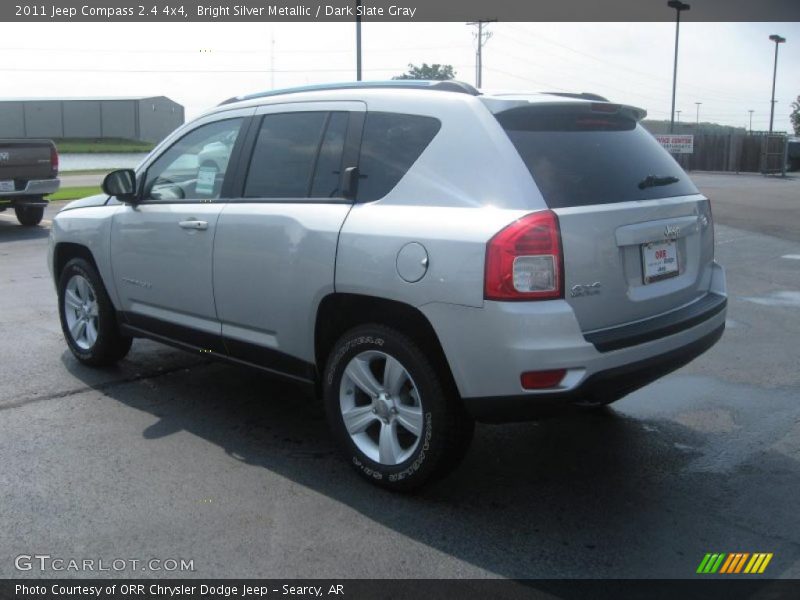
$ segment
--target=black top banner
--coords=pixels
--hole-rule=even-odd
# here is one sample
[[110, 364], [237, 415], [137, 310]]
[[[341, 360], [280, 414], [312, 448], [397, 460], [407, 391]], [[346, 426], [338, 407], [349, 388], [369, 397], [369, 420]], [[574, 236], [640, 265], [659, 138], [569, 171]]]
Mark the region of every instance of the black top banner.
[[[674, 21], [675, 10], [667, 6], [666, 0], [364, 0], [230, 0], [205, 1], [195, 0], [72, 0], [40, 1], [0, 3], [0, 22], [40, 22], [53, 21], [98, 22], [105, 21], [128, 22], [300, 22], [341, 22], [352, 21], [359, 17], [365, 21], [400, 22], [430, 22], [492, 20], [512, 22], [641, 22]], [[682, 11], [680, 20], [700, 22], [761, 22], [800, 21], [800, 0], [696, 0], [688, 3], [691, 9]]]

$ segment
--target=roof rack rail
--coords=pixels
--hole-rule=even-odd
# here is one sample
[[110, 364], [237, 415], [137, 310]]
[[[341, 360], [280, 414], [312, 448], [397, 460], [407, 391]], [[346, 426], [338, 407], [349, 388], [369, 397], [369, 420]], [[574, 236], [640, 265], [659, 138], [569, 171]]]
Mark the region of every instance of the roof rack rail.
[[597, 94], [584, 92], [582, 93], [556, 92], [542, 92], [548, 95], [552, 95], [571, 98], [600, 101], [606, 102], [610, 101], [604, 97]]
[[456, 92], [475, 96], [480, 95], [479, 91], [471, 85], [464, 82], [452, 80], [390, 80], [388, 81], [351, 82], [317, 84], [262, 92], [232, 97], [220, 103], [219, 106], [246, 100], [306, 92], [346, 89], [373, 89], [377, 88], [392, 89], [414, 89]]

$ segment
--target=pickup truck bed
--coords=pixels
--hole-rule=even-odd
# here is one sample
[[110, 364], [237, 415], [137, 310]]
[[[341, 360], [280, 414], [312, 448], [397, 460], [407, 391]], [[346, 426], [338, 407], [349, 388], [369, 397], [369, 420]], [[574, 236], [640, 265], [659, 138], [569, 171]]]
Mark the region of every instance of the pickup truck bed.
[[41, 221], [47, 202], [43, 196], [56, 192], [59, 188], [58, 169], [58, 156], [55, 144], [51, 140], [41, 139], [1, 139], [0, 144], [0, 211], [13, 207], [20, 224], [27, 226], [35, 226]]

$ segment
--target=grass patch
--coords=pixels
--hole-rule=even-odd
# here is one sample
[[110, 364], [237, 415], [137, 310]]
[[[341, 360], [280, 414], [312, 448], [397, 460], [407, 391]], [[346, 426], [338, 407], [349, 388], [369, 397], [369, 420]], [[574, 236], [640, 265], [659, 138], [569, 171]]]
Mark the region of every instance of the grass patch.
[[68, 170], [59, 171], [59, 176], [64, 175], [64, 176], [75, 175], [91, 175], [100, 174], [104, 175], [116, 169], [117, 168], [103, 168], [101, 169], [90, 169]]
[[53, 138], [59, 153], [131, 153], [148, 152], [155, 147], [155, 143], [113, 138]]
[[81, 186], [79, 187], [68, 187], [59, 189], [56, 193], [49, 195], [48, 198], [50, 201], [73, 200], [101, 193], [102, 191], [99, 186]]

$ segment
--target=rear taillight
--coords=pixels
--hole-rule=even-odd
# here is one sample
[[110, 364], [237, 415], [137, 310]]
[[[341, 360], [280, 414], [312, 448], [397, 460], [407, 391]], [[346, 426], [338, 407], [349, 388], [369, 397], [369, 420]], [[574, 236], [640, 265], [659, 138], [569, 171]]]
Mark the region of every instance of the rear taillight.
[[562, 381], [566, 374], [566, 369], [555, 369], [557, 370], [537, 371], [531, 371], [522, 373], [520, 378], [523, 389], [544, 389], [558, 386]]
[[51, 146], [50, 151], [50, 156], [51, 172], [54, 177], [58, 174], [59, 166], [59, 158], [57, 150], [54, 146]]
[[712, 240], [712, 259], [715, 255], [715, 231], [714, 227], [712, 206], [710, 198], [706, 201], [708, 201], [708, 226], [710, 229]]
[[552, 211], [547, 210], [530, 214], [517, 220], [499, 232], [488, 242], [486, 256], [484, 298], [488, 300], [533, 300], [563, 298], [563, 263], [558, 218]]

